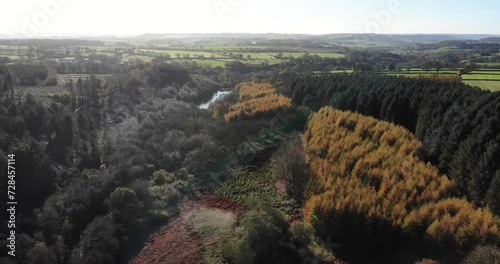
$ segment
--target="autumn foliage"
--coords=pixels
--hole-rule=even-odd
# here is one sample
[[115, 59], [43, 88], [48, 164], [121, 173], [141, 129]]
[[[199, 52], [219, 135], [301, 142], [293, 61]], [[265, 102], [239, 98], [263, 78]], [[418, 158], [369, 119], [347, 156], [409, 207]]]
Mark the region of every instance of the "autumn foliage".
[[[342, 217], [355, 215], [385, 223], [393, 230], [397, 230], [404, 238], [424, 238], [433, 240], [441, 246], [452, 251], [469, 249], [478, 243], [494, 243], [500, 241], [499, 222], [488, 209], [476, 209], [468, 200], [451, 197], [454, 185], [445, 175], [440, 175], [438, 169], [428, 163], [423, 163], [418, 157], [421, 145], [414, 135], [403, 127], [357, 114], [335, 110], [329, 107], [325, 107], [312, 117], [304, 136], [307, 145], [311, 174], [306, 191], [308, 199], [305, 205], [304, 212], [306, 220], [313, 224], [317, 230], [332, 230], [330, 226], [341, 221]], [[385, 229], [378, 228], [378, 233]], [[362, 223], [370, 222], [365, 219]]]
[[239, 94], [238, 102], [230, 107], [228, 113], [226, 113], [224, 117], [226, 121], [231, 121], [243, 118], [254, 118], [271, 111], [291, 107], [292, 105], [291, 99], [277, 93], [277, 89], [268, 83], [242, 83], [237, 86], [236, 90]]

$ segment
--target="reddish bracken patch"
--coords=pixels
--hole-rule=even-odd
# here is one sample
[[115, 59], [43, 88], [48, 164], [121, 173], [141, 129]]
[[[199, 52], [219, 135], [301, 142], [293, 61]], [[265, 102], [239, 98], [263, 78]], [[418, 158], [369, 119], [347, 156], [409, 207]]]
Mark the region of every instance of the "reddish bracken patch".
[[301, 214], [299, 210], [294, 210], [288, 220], [288, 223], [291, 224], [294, 222], [298, 221], [302, 221], [302, 219]]
[[206, 194], [199, 194], [197, 197], [194, 201], [194, 205], [196, 206], [200, 206], [208, 208], [219, 209], [234, 212], [238, 211], [240, 207], [230, 199], [228, 198], [223, 197], [211, 194], [204, 193]]
[[202, 238], [186, 225], [185, 218], [190, 213], [203, 208], [216, 209], [237, 213], [240, 207], [229, 199], [211, 194], [198, 194], [196, 198], [192, 200], [186, 200], [181, 207], [180, 215], [174, 218], [164, 227], [157, 233], [151, 236], [140, 253], [129, 262], [132, 264], [155, 264], [160, 263], [171, 264], [182, 264], [205, 263], [203, 256], [203, 249], [207, 242], [207, 238]]

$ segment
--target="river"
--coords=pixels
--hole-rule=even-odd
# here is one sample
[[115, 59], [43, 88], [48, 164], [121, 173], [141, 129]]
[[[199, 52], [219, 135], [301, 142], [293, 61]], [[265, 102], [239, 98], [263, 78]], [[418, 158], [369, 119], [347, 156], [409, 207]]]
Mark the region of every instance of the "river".
[[228, 95], [232, 92], [230, 91], [218, 91], [218, 92], [214, 94], [212, 98], [207, 102], [199, 106], [200, 109], [208, 109], [211, 104], [215, 102], [215, 101]]

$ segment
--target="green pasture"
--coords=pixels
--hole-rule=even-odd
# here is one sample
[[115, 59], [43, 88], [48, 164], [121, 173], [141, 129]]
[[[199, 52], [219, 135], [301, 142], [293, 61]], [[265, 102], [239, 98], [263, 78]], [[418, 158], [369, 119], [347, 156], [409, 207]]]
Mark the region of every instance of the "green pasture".
[[477, 63], [480, 65], [484, 65], [488, 67], [500, 67], [500, 63], [499, 62], [496, 62], [492, 63]]
[[[268, 49], [276, 49], [276, 47], [254, 45], [256, 46], [250, 45], [241, 45], [243, 46], [235, 45], [207, 45], [209, 46], [202, 45], [195, 45], [196, 46], [178, 47], [181, 48], [186, 48], [190, 50], [206, 50], [221, 51], [243, 51], [251, 49], [257, 49], [261, 50]], [[202, 49], [201, 48], [201, 46], [204, 48]]]
[[21, 51], [22, 50], [29, 50], [29, 47], [27, 46], [8, 45], [0, 45], [0, 50], [13, 50], [17, 51], [17, 50]]
[[199, 59], [188, 60], [190, 61], [195, 62], [196, 62], [202, 65], [208, 65], [215, 68], [216, 67], [225, 67], [225, 63], [229, 61], [225, 60], [211, 60], [207, 59], [203, 60]]
[[141, 51], [148, 55], [150, 54], [153, 56], [170, 55], [170, 57], [175, 58], [176, 58], [178, 53], [182, 59], [182, 57], [187, 54], [191, 57], [202, 56], [203, 56], [207, 58], [211, 57], [212, 55], [216, 57], [221, 57], [219, 54], [210, 52], [194, 51], [189, 51], [183, 50], [185, 51], [179, 50], [157, 50], [145, 49], [141, 49], [136, 52], [141, 52]]
[[484, 72], [476, 73], [475, 72], [468, 74], [462, 75], [462, 79], [465, 80], [481, 80], [500, 81], [500, 70], [499, 72], [493, 73], [487, 73], [489, 72], [482, 73]]
[[125, 55], [122, 61], [129, 62], [127, 61], [139, 59], [145, 62], [151, 62], [151, 60], [155, 58], [155, 56], [151, 56], [133, 55], [127, 55], [126, 57]]
[[464, 83], [469, 85], [478, 87], [484, 90], [496, 91], [500, 91], [500, 81], [464, 81]]

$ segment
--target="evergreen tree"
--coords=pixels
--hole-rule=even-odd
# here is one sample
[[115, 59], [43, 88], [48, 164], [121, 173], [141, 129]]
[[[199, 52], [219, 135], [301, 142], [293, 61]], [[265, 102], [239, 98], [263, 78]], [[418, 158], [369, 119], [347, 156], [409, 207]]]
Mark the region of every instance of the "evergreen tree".
[[477, 163], [472, 172], [471, 180], [468, 185], [470, 197], [477, 202], [483, 201], [486, 195], [495, 173], [493, 163], [497, 162], [499, 161], [494, 160], [495, 154], [497, 154], [499, 150], [497, 143], [492, 140], [487, 145], [486, 151], [483, 154]]
[[77, 85], [76, 84], [78, 92], [79, 93], [78, 104], [81, 105], [84, 103], [84, 92], [83, 83], [81, 78], [78, 78]]
[[489, 207], [492, 211], [498, 215], [500, 215], [500, 170], [498, 170], [493, 179], [491, 183], [488, 191], [486, 195], [486, 202]]
[[4, 89], [6, 92], [10, 92], [12, 100], [14, 97], [14, 87], [12, 77], [9, 72], [8, 72], [4, 78]]

